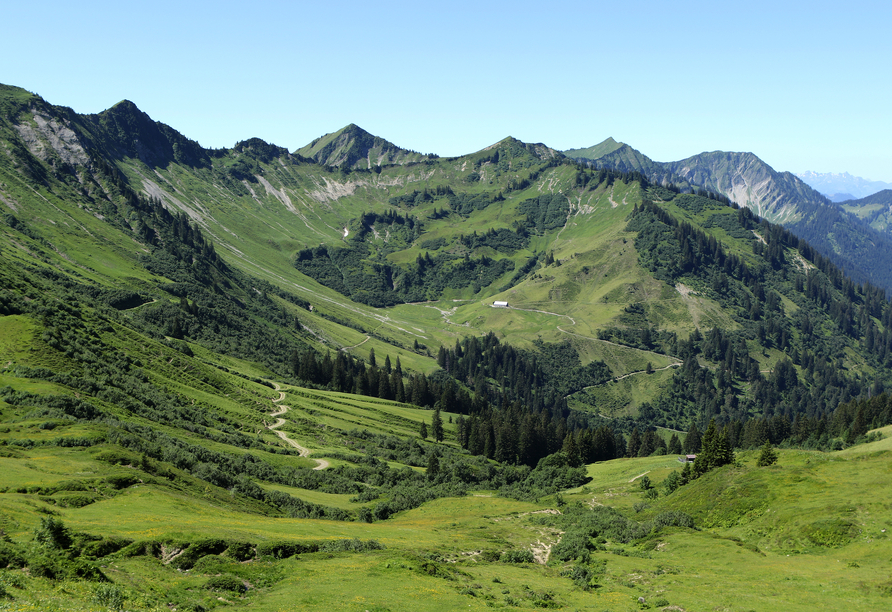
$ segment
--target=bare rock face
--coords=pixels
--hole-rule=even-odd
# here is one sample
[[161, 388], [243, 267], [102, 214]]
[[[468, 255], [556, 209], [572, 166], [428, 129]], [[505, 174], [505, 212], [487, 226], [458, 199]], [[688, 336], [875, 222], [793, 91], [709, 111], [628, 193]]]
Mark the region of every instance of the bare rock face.
[[35, 109], [31, 116], [33, 123], [25, 122], [14, 125], [20, 137], [34, 156], [44, 161], [51, 161], [53, 157], [57, 157], [67, 164], [74, 166], [89, 164], [89, 157], [77, 134], [65, 122]]

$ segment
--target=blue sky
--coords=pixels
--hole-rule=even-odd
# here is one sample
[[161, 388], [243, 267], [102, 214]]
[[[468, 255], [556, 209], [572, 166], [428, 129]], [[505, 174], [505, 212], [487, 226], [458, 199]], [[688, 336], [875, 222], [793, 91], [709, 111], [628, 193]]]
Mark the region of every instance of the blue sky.
[[662, 162], [713, 150], [752, 151], [778, 170], [841, 172], [892, 183], [892, 38], [888, 35], [892, 13], [887, 2], [578, 2], [338, 2], [173, 2], [32, 2], [4, 6], [0, 45], [0, 82], [22, 87], [81, 113], [96, 113], [124, 99], [207, 147], [226, 147], [255, 136], [292, 150], [352, 122], [405, 148], [448, 156], [473, 152], [509, 136], [562, 149], [591, 146], [611, 136]]

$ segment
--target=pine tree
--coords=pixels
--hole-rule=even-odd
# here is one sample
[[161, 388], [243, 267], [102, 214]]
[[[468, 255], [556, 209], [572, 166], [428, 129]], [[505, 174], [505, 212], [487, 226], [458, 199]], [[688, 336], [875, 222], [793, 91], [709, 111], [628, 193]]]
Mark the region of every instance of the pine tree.
[[636, 426], [633, 430], [628, 441], [626, 449], [626, 456], [631, 457], [637, 457], [641, 444], [641, 436]]
[[778, 458], [777, 454], [770, 442], [767, 439], [762, 447], [760, 455], [757, 461], [757, 467], [764, 467], [772, 465], [776, 463]]
[[426, 475], [428, 480], [436, 480], [440, 472], [440, 466], [438, 458], [436, 453], [431, 453], [428, 462]]
[[444, 431], [439, 407], [435, 409], [434, 414], [432, 418], [432, 423], [431, 427], [433, 436], [436, 442], [442, 442], [444, 438]]
[[701, 450], [696, 459], [694, 467], [694, 472], [698, 477], [716, 466], [716, 447], [718, 440], [718, 434], [715, 419], [711, 419], [706, 431], [703, 436]]
[[702, 444], [701, 435], [695, 423], [692, 423], [686, 436], [683, 447], [684, 452], [688, 454], [695, 454], [700, 452]]
[[428, 430], [426, 422], [423, 420], [421, 421], [420, 430], [420, 436], [421, 438], [426, 440], [428, 436]]
[[674, 455], [679, 455], [683, 452], [679, 437], [676, 433], [673, 433], [670, 439], [667, 450], [667, 454]]

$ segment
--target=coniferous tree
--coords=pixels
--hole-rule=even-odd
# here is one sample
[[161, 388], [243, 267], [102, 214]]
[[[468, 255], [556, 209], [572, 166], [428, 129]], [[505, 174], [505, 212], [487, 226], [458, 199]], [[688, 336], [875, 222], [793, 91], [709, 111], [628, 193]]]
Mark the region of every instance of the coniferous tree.
[[701, 451], [702, 443], [701, 435], [695, 423], [692, 423], [686, 436], [683, 447], [684, 452], [688, 454], [695, 454]]
[[440, 471], [440, 466], [438, 458], [436, 453], [431, 453], [428, 460], [427, 471], [426, 475], [428, 480], [436, 480], [439, 475]]
[[650, 456], [657, 448], [657, 444], [656, 440], [657, 436], [655, 432], [651, 430], [647, 430], [644, 434], [638, 451], [637, 456], [644, 457]]
[[423, 439], [427, 439], [428, 435], [428, 430], [426, 422], [422, 419], [420, 426], [420, 437]]
[[431, 432], [436, 442], [442, 442], [444, 438], [444, 431], [439, 407], [435, 409], [432, 419]]
[[711, 419], [706, 431], [703, 435], [701, 449], [697, 456], [694, 466], [694, 472], [698, 477], [704, 474], [716, 465], [716, 448], [718, 441], [718, 432], [715, 419]]
[[633, 430], [628, 441], [626, 448], [626, 457], [637, 457], [641, 446], [641, 436], [636, 426]]
[[760, 455], [757, 461], [757, 465], [760, 467], [764, 467], [772, 465], [776, 463], [778, 458], [777, 454], [770, 442], [767, 439], [762, 447]]
[[679, 437], [676, 433], [673, 433], [670, 439], [667, 449], [667, 454], [673, 455], [674, 454], [680, 454], [683, 452]]

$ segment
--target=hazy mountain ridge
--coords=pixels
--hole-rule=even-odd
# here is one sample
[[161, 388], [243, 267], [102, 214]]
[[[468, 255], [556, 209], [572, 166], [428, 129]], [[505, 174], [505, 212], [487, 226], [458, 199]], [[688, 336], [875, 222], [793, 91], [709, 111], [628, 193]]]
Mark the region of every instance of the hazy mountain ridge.
[[881, 181], [874, 181], [851, 175], [847, 172], [839, 173], [822, 173], [810, 171], [796, 173], [796, 176], [815, 189], [829, 197], [835, 194], [851, 194], [850, 199], [859, 199], [886, 189], [892, 189], [892, 184]]

